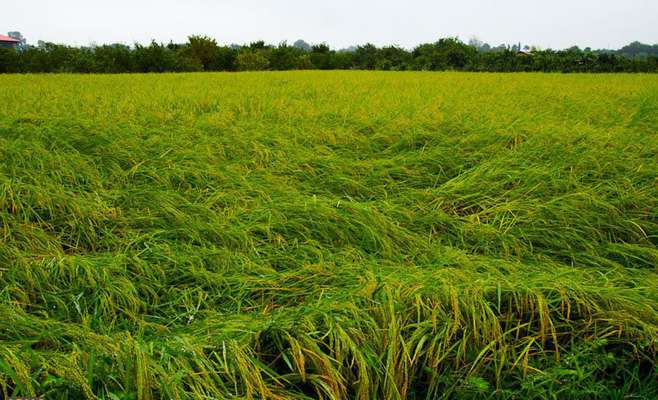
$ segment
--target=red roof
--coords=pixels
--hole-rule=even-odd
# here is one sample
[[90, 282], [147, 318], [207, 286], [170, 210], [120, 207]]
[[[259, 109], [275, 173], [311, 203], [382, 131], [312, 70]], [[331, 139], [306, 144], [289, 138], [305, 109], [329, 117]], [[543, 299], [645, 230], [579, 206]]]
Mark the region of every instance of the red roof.
[[11, 42], [18, 43], [21, 41], [12, 38], [8, 36], [2, 35], [0, 33], [0, 42]]

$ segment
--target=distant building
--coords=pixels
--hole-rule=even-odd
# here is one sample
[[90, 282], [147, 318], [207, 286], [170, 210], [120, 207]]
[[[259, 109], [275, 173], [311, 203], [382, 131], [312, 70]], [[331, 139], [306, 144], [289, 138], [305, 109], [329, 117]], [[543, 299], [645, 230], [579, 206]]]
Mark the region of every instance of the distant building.
[[22, 46], [22, 42], [9, 36], [1, 35], [0, 36], [0, 47], [9, 48], [16, 48], [20, 46]]

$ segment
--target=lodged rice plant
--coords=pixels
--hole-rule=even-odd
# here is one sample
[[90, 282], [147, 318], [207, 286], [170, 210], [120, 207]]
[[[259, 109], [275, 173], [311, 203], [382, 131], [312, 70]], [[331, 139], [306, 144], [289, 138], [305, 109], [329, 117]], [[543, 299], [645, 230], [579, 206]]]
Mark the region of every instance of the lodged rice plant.
[[587, 75], [343, 72], [285, 72], [154, 75], [0, 75], [0, 393], [4, 396], [43, 396], [47, 399], [481, 399], [658, 398], [658, 77], [651, 75]]

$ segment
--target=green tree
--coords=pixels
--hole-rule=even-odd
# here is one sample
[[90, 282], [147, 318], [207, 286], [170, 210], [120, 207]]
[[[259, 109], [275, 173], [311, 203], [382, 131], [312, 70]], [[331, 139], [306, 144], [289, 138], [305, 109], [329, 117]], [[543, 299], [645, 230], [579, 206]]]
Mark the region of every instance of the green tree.
[[204, 36], [189, 36], [186, 55], [197, 60], [202, 66], [204, 70], [211, 70], [217, 57], [219, 47], [214, 39]]
[[175, 71], [177, 62], [176, 53], [167, 47], [154, 41], [148, 46], [143, 46], [136, 43], [134, 52], [136, 68], [138, 72], [160, 72]]
[[310, 61], [315, 68], [324, 70], [331, 69], [335, 67], [334, 62], [334, 52], [331, 51], [328, 45], [324, 44], [319, 44], [311, 47]]
[[98, 72], [109, 73], [124, 73], [134, 71], [135, 69], [133, 54], [129, 47], [121, 44], [114, 44], [112, 45], [104, 45], [95, 48], [94, 53], [98, 70]]
[[423, 44], [415, 48], [412, 54], [418, 69], [440, 70], [451, 69], [464, 69], [468, 64], [474, 60], [477, 54], [477, 50], [472, 46], [467, 45], [456, 38], [443, 38], [436, 42], [429, 44]]
[[376, 68], [380, 60], [379, 54], [379, 50], [374, 44], [368, 43], [362, 46], [358, 46], [354, 54], [354, 61], [358, 68], [372, 70]]
[[272, 49], [269, 53], [269, 67], [274, 70], [286, 70], [299, 69], [301, 65], [300, 62], [300, 58], [306, 54], [306, 52], [293, 46], [289, 46], [286, 42], [281, 42], [277, 48]]
[[237, 70], [242, 71], [255, 71], [264, 70], [268, 68], [269, 62], [267, 58], [259, 51], [254, 50], [247, 48], [241, 50], [237, 56], [236, 60], [236, 64]]
[[0, 73], [6, 73], [19, 72], [20, 68], [19, 59], [17, 52], [12, 48], [8, 48], [0, 47]]

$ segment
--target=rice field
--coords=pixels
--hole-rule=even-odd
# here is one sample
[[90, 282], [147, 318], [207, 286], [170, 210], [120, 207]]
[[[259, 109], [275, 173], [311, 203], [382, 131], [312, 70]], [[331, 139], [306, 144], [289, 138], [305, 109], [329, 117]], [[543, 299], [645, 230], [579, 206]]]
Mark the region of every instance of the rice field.
[[0, 397], [41, 395], [46, 399], [570, 399], [656, 399], [658, 390], [658, 75], [599, 75], [342, 72], [294, 72], [133, 75], [4, 75], [0, 84]]

